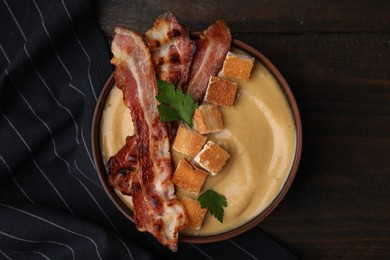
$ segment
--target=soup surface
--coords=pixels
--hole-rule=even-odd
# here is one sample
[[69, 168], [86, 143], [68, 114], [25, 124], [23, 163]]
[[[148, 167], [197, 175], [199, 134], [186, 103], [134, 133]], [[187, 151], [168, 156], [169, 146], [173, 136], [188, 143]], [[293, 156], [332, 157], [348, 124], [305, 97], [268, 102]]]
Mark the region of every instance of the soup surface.
[[[233, 108], [220, 107], [223, 115], [224, 125], [224, 130], [219, 133], [208, 135], [209, 139], [222, 146], [231, 156], [224, 168], [217, 176], [208, 176], [201, 192], [212, 189], [226, 196], [229, 205], [225, 209], [223, 223], [218, 222], [213, 216], [207, 215], [201, 229], [197, 230], [186, 229], [182, 233], [188, 235], [201, 236], [221, 233], [235, 228], [249, 221], [265, 210], [281, 190], [288, 176], [295, 156], [296, 132], [294, 121], [288, 102], [282, 90], [273, 76], [260, 62], [256, 61], [249, 81], [238, 81], [239, 87]], [[105, 162], [124, 145], [126, 136], [133, 134], [133, 127], [129, 110], [123, 103], [122, 93], [115, 85], [111, 91], [106, 102], [102, 118], [100, 138], [102, 151]], [[118, 194], [128, 206], [132, 208], [131, 197]], [[177, 189], [177, 194], [179, 198], [185, 194], [195, 198], [194, 195]], [[183, 156], [173, 151], [172, 155], [176, 163]]]

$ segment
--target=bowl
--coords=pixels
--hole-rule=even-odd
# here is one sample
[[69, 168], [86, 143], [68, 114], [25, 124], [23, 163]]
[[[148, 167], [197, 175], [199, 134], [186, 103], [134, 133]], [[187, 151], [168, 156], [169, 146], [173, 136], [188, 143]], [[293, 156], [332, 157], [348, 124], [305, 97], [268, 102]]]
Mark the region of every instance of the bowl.
[[[261, 53], [252, 47], [234, 38], [231, 46], [240, 52], [243, 51], [255, 58], [258, 63], [274, 78], [278, 89], [285, 100], [286, 106], [289, 112], [283, 114], [289, 114], [292, 123], [282, 127], [287, 131], [293, 132], [294, 145], [289, 145], [290, 156], [287, 161], [288, 167], [281, 175], [280, 180], [276, 179], [279, 183], [274, 193], [256, 214], [250, 218], [235, 226], [226, 230], [219, 232], [207, 234], [182, 234], [178, 237], [181, 242], [200, 243], [207, 243], [225, 240], [246, 232], [257, 225], [269, 216], [280, 203], [291, 186], [296, 175], [301, 155], [302, 143], [302, 128], [300, 119], [299, 110], [294, 97], [286, 81], [274, 65]], [[93, 156], [96, 166], [98, 175], [105, 191], [116, 206], [129, 220], [133, 221], [133, 213], [129, 206], [108, 183], [107, 172], [104, 161], [101, 140], [101, 122], [107, 99], [115, 84], [113, 75], [111, 75], [107, 81], [98, 99], [93, 116], [92, 129], [92, 142]], [[255, 100], [257, 105], [261, 112], [262, 108], [261, 101]], [[272, 158], [270, 158], [270, 165], [276, 160], [283, 160], [283, 158]], [[272, 118], [272, 115], [268, 115], [268, 121], [277, 121]], [[253, 201], [256, 206], [256, 199], [258, 199], [260, 204], [260, 198], [250, 198]], [[276, 106], [281, 104], [271, 104]], [[275, 144], [279, 141], [275, 139]], [[293, 129], [290, 131], [287, 127]], [[265, 113], [269, 114], [265, 109]], [[277, 113], [282, 113], [278, 110]], [[275, 136], [275, 133], [270, 134]]]

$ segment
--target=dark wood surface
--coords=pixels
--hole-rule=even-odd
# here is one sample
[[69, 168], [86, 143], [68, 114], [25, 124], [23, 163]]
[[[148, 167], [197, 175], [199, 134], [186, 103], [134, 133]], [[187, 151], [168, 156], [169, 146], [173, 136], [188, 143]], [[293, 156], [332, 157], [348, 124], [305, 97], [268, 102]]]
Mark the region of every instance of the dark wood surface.
[[307, 259], [348, 257], [355, 258], [390, 258], [390, 1], [348, 1], [330, 0], [306, 1], [271, 0], [257, 1], [178, 1], [142, 1], [112, 0], [107, 1], [95, 1], [96, 16], [102, 30], [110, 43], [115, 25], [124, 25], [142, 33], [150, 27], [157, 16], [169, 10], [192, 31], [202, 30], [215, 20], [222, 18], [227, 22], [235, 38], [242, 40], [260, 51], [275, 64], [288, 81], [300, 108], [303, 126], [303, 153], [296, 180], [280, 206], [258, 227], [301, 258]]

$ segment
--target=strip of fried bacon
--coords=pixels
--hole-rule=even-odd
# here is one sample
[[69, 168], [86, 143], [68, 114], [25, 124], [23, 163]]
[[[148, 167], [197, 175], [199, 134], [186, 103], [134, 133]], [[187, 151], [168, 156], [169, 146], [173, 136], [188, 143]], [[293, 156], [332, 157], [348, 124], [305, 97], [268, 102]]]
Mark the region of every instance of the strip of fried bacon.
[[132, 179], [134, 175], [138, 170], [137, 154], [136, 135], [126, 137], [126, 142], [124, 146], [113, 156], [109, 159], [108, 164], [109, 175], [108, 178], [110, 185], [117, 189], [123, 194], [128, 195], [132, 195]]
[[188, 93], [198, 102], [203, 100], [207, 87], [210, 76], [215, 76], [221, 68], [231, 44], [232, 38], [230, 31], [226, 24], [223, 20], [218, 20], [204, 31], [200, 34], [199, 38], [196, 42], [196, 46], [197, 50], [193, 59], [190, 75], [190, 79], [186, 88]]
[[154, 24], [155, 25], [144, 34], [152, 54], [152, 58], [157, 78], [174, 84], [176, 88], [180, 88], [186, 84], [189, 76], [190, 68], [195, 50], [196, 52], [195, 44], [191, 39], [188, 31], [184, 26], [180, 24], [171, 12], [168, 12], [158, 17]]
[[186, 226], [187, 218], [183, 207], [174, 194], [174, 186], [171, 179], [172, 171], [169, 140], [165, 126], [161, 123], [157, 107], [157, 101], [155, 97], [157, 93], [157, 85], [150, 52], [141, 36], [130, 30], [122, 28], [116, 28], [112, 46], [113, 57], [111, 61], [116, 67], [114, 74], [116, 84], [123, 92], [125, 105], [129, 107], [134, 124], [137, 148], [137, 158], [139, 170], [135, 172], [132, 182], [132, 194], [134, 210], [134, 220], [138, 230], [151, 232], [160, 243], [168, 247], [173, 251], [177, 251], [178, 232]]

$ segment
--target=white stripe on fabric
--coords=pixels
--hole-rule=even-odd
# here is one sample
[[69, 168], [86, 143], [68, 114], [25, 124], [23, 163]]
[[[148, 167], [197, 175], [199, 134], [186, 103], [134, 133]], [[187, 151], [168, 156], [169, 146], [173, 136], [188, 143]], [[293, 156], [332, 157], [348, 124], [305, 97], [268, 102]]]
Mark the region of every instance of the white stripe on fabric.
[[65, 163], [68, 169], [69, 173], [71, 173], [70, 166], [68, 162], [62, 157], [58, 154], [57, 150], [56, 146], [57, 147], [52, 131], [45, 121], [39, 116], [37, 114], [31, 105], [20, 91], [17, 86], [16, 84], [11, 77], [6, 68], [5, 73], [7, 75], [11, 82], [13, 86], [14, 86], [18, 93], [34, 115], [45, 127], [48, 131], [50, 135], [52, 143], [53, 143], [53, 151], [56, 157]]
[[[100, 78], [101, 79], [101, 83], [103, 84], [105, 83], [105, 79], [103, 77], [102, 71], [101, 69], [100, 62], [95, 63], [97, 64]], [[81, 9], [79, 5], [78, 0], [73, 0], [75, 3], [77, 7], [79, 12], [78, 12], [80, 16], [82, 16]], [[93, 41], [92, 43], [94, 43]]]
[[81, 135], [84, 146], [86, 151], [91, 163], [95, 170], [96, 170], [96, 167], [91, 155], [91, 154], [86, 143], [83, 132], [83, 127], [81, 127]]
[[[107, 215], [103, 209], [95, 198], [89, 190], [83, 183], [79, 178], [73, 175], [80, 183], [84, 188], [93, 200], [99, 209], [108, 221], [116, 233], [119, 234], [119, 232], [118, 230], [111, 220]], [[134, 259], [128, 247], [127, 246], [119, 236], [116, 236], [120, 242], [124, 245], [127, 250], [127, 251], [129, 254], [130, 258], [134, 260]], [[76, 167], [80, 173], [84, 176], [86, 175], [77, 167], [76, 160], [75, 163]]]
[[22, 36], [26, 42], [27, 39], [19, 23], [14, 15], [7, 2], [5, 1], [7, 0], [3, 0], [3, 1], [12, 17], [20, 31], [22, 35]]
[[75, 255], [74, 251], [70, 246], [59, 242], [47, 240], [31, 240], [20, 238], [10, 234], [6, 233], [2, 231], [0, 231], [0, 235], [1, 234], [5, 236], [19, 241], [31, 243], [47, 243], [54, 244], [58, 245], [63, 246], [70, 250], [72, 255], [72, 258], [75, 259]]
[[[15, 83], [11, 77], [8, 74], [7, 70], [5, 70], [6, 74], [9, 78], [12, 83], [22, 98], [25, 102], [36, 117], [42, 122], [49, 132], [53, 145], [54, 155], [55, 153], [56, 157], [63, 161], [66, 165], [69, 173], [70, 174], [74, 177], [71, 171], [70, 167], [69, 162], [62, 157], [57, 153], [56, 147], [56, 143], [53, 137], [52, 132], [48, 125], [46, 124], [44, 120], [39, 117], [26, 99], [23, 95], [18, 89]], [[84, 138], [83, 137], [84, 144], [86, 148], [86, 146]], [[82, 173], [80, 169], [78, 169], [81, 173]], [[87, 177], [83, 174], [87, 179], [89, 177]], [[98, 184], [97, 186], [101, 188]], [[76, 168], [78, 168], [77, 166], [76, 164]]]
[[50, 258], [44, 254], [40, 252], [36, 251], [26, 251], [22, 253], [29, 253], [30, 252], [38, 254], [45, 258], [45, 259], [50, 260], [52, 259]]
[[[78, 177], [74, 176], [80, 183], [84, 188], [93, 200], [99, 209], [108, 221], [116, 233], [119, 234], [119, 232], [118, 230], [111, 220], [107, 215], [103, 209], [95, 198], [89, 190]], [[127, 251], [129, 254], [130, 258], [134, 260], [134, 259], [128, 247], [127, 246], [119, 236], [116, 236], [120, 242], [124, 245], [127, 250]], [[85, 175], [77, 166], [77, 168], [82, 175], [85, 176]], [[75, 164], [76, 166], [76, 162], [75, 160]]]
[[[54, 148], [54, 152], [57, 157], [66, 163], [69, 173], [79, 181], [80, 183], [87, 191], [104, 215], [108, 220], [113, 227], [116, 232], [118, 232], [118, 231], [111, 221], [107, 216], [96, 200], [87, 188], [82, 182], [81, 180], [72, 174], [69, 163], [64, 159], [58, 155], [55, 146], [56, 146], [53, 136], [52, 139]], [[18, 89], [17, 89], [19, 93], [23, 99], [37, 118], [45, 125], [49, 132], [52, 137], [52, 133], [50, 129], [44, 121], [38, 116], [36, 114], [28, 102], [24, 97], [19, 91]], [[77, 165], [75, 160], [75, 165], [78, 170], [83, 176], [87, 178], [94, 183], [100, 188], [102, 188], [101, 187], [87, 177], [81, 170]], [[82, 135], [85, 147], [87, 150], [88, 154], [89, 154], [84, 138]], [[9, 77], [8, 73], [7, 75], [13, 83], [14, 84], [13, 80]], [[15, 84], [14, 86], [16, 88], [17, 88]]]
[[63, 105], [61, 104], [52, 91], [37, 69], [31, 58], [29, 53], [27, 50], [26, 44], [25, 42], [24, 47], [25, 52], [31, 63], [35, 72], [42, 82], [52, 97], [53, 99], [57, 104], [60, 107], [67, 112], [73, 121], [75, 127], [76, 133], [76, 143], [79, 144], [78, 135], [79, 130], [78, 127], [77, 123], [73, 115], [69, 109]]
[[10, 173], [11, 177], [13, 181], [17, 186], [19, 189], [23, 194], [31, 203], [35, 204], [37, 203], [33, 201], [27, 194], [24, 190], [19, 184], [14, 177], [13, 173], [11, 169], [5, 160], [1, 155], [0, 153], [0, 159], [4, 164]]
[[[99, 209], [108, 221], [112, 227], [115, 231], [117, 233], [119, 233], [118, 229], [116, 227], [112, 222], [105, 212], [101, 207], [100, 205], [92, 194], [89, 190], [84, 184], [77, 176], [73, 175], [79, 182], [87, 192]], [[81, 172], [80, 169], [79, 171]], [[84, 175], [83, 172], [82, 174]]]
[[117, 238], [123, 245], [126, 249], [131, 259], [134, 260], [133, 255], [132, 255], [130, 250], [122, 239], [117, 235], [115, 235]]
[[11, 63], [10, 60], [7, 55], [1, 44], [0, 43], [0, 48], [2, 52], [8, 63], [9, 65]]
[[1, 250], [0, 249], [0, 254], [1, 254], [5, 257], [10, 260], [12, 260], [12, 258], [11, 258], [7, 255]]
[[69, 114], [73, 121], [75, 126], [76, 132], [76, 141], [79, 145], [78, 136], [78, 127], [73, 115], [69, 109], [62, 105], [54, 95], [49, 87], [40, 74], [35, 66], [35, 65], [32, 60], [26, 46], [27, 40], [24, 33], [17, 20], [12, 11], [9, 7], [5, 0], [3, 0], [7, 7], [10, 13], [18, 27], [23, 37], [26, 42], [24, 44], [24, 49], [30, 61], [33, 66], [35, 72], [41, 80], [57, 104]]
[[72, 31], [78, 43], [82, 49], [87, 58], [88, 62], [88, 69], [87, 67], [89, 81], [90, 83], [91, 89], [95, 99], [95, 101], [97, 101], [97, 97], [92, 81], [90, 73], [91, 64], [91, 60], [86, 50], [82, 44], [79, 38], [74, 30], [74, 23], [72, 18], [64, 2], [64, 0], [62, 0], [62, 3], [67, 14], [71, 22], [72, 26]]
[[193, 247], [209, 259], [213, 260], [214, 259], [205, 252], [198, 247], [193, 244], [189, 244]]
[[6, 120], [13, 129], [15, 132], [19, 137], [27, 148], [31, 155], [31, 159], [33, 162], [36, 168], [39, 170], [46, 180], [57, 194], [61, 200], [68, 209], [73, 216], [74, 214], [72, 210], [65, 200], [53, 184], [42, 169], [39, 166], [36, 161], [32, 158], [33, 154], [31, 149], [27, 143], [19, 132], [11, 122], [8, 118], [9, 117], [5, 116], [0, 110], [0, 113]]
[[80, 173], [80, 174], [86, 178], [88, 180], [94, 184], [99, 188], [102, 189], [102, 186], [101, 185], [97, 183], [93, 180], [84, 174], [78, 166], [76, 160], [74, 160], [74, 164], [76, 168]]
[[239, 245], [233, 241], [229, 239], [228, 241], [234, 245], [249, 256], [253, 259], [258, 260], [258, 258], [257, 258], [249, 252]]
[[[59, 156], [56, 150], [56, 144], [54, 138], [52, 137], [52, 133], [50, 129], [46, 123], [38, 116], [37, 116], [35, 112], [27, 101], [22, 94], [18, 91], [19, 93], [34, 114], [46, 127], [51, 135], [54, 148], [54, 151], [55, 155], [65, 163], [66, 163], [69, 173], [79, 181], [80, 183], [87, 191], [104, 215], [108, 220], [113, 227], [116, 232], [118, 233], [118, 231], [111, 221], [107, 216], [96, 200], [91, 193], [78, 177], [74, 176], [71, 171], [69, 163], [63, 158]], [[75, 165], [78, 171], [85, 177], [94, 183], [100, 188], [102, 188], [101, 187], [87, 177], [81, 170], [77, 165], [75, 160]], [[84, 139], [84, 135], [83, 138], [84, 145], [87, 150], [89, 156], [90, 156]], [[13, 82], [12, 77], [11, 79], [7, 73], [7, 75]], [[16, 88], [17, 88], [15, 84], [14, 86]]]
[[41, 18], [42, 24], [43, 27], [48, 37], [51, 42], [52, 47], [55, 54], [63, 67], [70, 78], [71, 79], [73, 78], [71, 74], [60, 57], [57, 51], [54, 46], [54, 43], [45, 25], [44, 18], [42, 14], [40, 9], [35, 0], [33, 0], [33, 2]]
[[79, 93], [84, 97], [86, 97], [86, 95], [80, 90], [74, 86], [70, 83], [69, 82], [69, 86], [73, 89], [77, 91]]
[[70, 233], [84, 238], [90, 241], [94, 246], [96, 250], [97, 256], [100, 258], [98, 259], [102, 259], [100, 254], [98, 250], [98, 246], [97, 245], [93, 239], [87, 236], [74, 231], [68, 229], [60, 225], [50, 221], [42, 217], [35, 215], [24, 210], [1, 203], [0, 202], [0, 206], [11, 209], [20, 213], [22, 213], [34, 218], [38, 219], [46, 223], [58, 228], [62, 230]]

